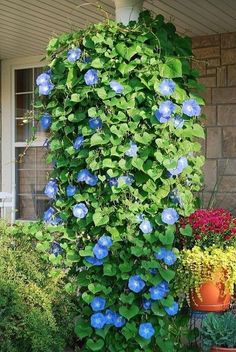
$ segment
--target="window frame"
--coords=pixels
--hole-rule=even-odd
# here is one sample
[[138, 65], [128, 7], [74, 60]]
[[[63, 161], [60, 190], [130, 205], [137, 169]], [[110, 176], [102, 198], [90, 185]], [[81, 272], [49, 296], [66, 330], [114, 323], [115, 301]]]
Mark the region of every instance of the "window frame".
[[[46, 65], [46, 62], [44, 61], [42, 56], [32, 56], [30, 57], [26, 57], [2, 60], [1, 65], [1, 99], [2, 111], [1, 115], [2, 123], [1, 148], [1, 164], [2, 168], [1, 179], [1, 190], [12, 194], [14, 210], [16, 207], [16, 165], [15, 163], [16, 147], [27, 147], [27, 142], [16, 142], [15, 139], [15, 71], [19, 69], [25, 69], [42, 67]], [[43, 141], [36, 141], [38, 140], [32, 142], [31, 147], [38, 147], [43, 146]], [[7, 220], [11, 220], [11, 212], [10, 209], [7, 213]], [[14, 222], [16, 219], [16, 213], [15, 210], [12, 217]], [[18, 220], [21, 221], [33, 221], [31, 220]]]

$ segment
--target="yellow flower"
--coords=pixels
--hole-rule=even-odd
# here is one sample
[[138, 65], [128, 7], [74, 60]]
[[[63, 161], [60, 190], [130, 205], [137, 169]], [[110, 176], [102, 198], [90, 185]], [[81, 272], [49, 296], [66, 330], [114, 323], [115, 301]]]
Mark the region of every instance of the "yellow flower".
[[236, 283], [236, 248], [232, 247], [227, 247], [227, 249], [222, 249], [215, 246], [210, 247], [203, 250], [199, 246], [195, 246], [191, 249], [184, 249], [180, 252], [176, 278], [176, 290], [178, 294], [184, 294], [188, 297], [189, 292], [194, 289], [198, 290], [199, 286], [205, 282], [210, 281], [214, 281], [217, 275], [217, 279], [224, 282], [225, 287], [225, 291], [233, 293], [234, 286]]

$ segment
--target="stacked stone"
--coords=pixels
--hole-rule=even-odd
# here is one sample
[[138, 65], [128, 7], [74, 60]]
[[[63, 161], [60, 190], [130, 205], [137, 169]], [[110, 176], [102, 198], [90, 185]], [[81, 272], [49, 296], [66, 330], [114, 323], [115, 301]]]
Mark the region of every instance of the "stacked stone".
[[236, 208], [236, 33], [225, 33], [214, 35], [197, 37], [193, 38], [193, 52], [197, 61], [193, 61], [193, 66], [199, 70], [200, 74], [199, 82], [206, 86], [206, 90], [202, 94], [206, 101], [206, 105], [203, 112], [207, 118], [205, 122], [206, 130], [206, 140], [204, 145], [205, 153], [207, 160], [205, 166], [205, 187], [203, 193], [204, 206], [207, 206], [216, 185], [215, 199], [214, 206], [220, 206], [231, 210]]

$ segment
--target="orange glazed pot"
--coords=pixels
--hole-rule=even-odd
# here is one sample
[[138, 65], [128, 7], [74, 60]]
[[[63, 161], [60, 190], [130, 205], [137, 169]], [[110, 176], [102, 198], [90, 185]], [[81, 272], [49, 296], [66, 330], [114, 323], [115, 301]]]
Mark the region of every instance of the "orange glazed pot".
[[[200, 297], [196, 291], [190, 292], [190, 306], [192, 310], [214, 312], [224, 311], [228, 309], [230, 304], [231, 299], [231, 295], [225, 291], [225, 285], [217, 280], [215, 281], [207, 282], [201, 285], [199, 289]], [[236, 352], [235, 348], [234, 351]]]
[[212, 347], [211, 350], [211, 352], [236, 352], [236, 348], [232, 348], [218, 347]]

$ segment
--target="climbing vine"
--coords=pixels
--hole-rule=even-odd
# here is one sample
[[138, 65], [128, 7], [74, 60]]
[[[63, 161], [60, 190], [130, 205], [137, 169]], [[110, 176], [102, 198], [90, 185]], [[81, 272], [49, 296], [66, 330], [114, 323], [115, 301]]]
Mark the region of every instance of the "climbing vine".
[[127, 27], [112, 21], [97, 24], [80, 31], [54, 38], [49, 43], [47, 52], [50, 68], [37, 78], [39, 99], [35, 106], [41, 110], [40, 122], [42, 127], [50, 130], [48, 162], [53, 162], [55, 167], [44, 191], [53, 202], [44, 215], [44, 221], [51, 225], [63, 224], [67, 229], [53, 244], [49, 258], [57, 264], [66, 265], [77, 277], [76, 287], [78, 294], [80, 314], [76, 323], [76, 333], [83, 341], [83, 351], [158, 351], [169, 352], [178, 350], [169, 328], [179, 308], [174, 292], [173, 285], [178, 252], [174, 247], [176, 224], [180, 216], [189, 215], [194, 209], [194, 193], [201, 188], [201, 170], [204, 160], [199, 154], [200, 146], [195, 137], [204, 138], [204, 132], [199, 123], [203, 101], [197, 94], [199, 86], [196, 80], [197, 74], [191, 67], [191, 40], [178, 35], [173, 24], [165, 23], [161, 15], [154, 19], [145, 11], [137, 23], [132, 23]]

